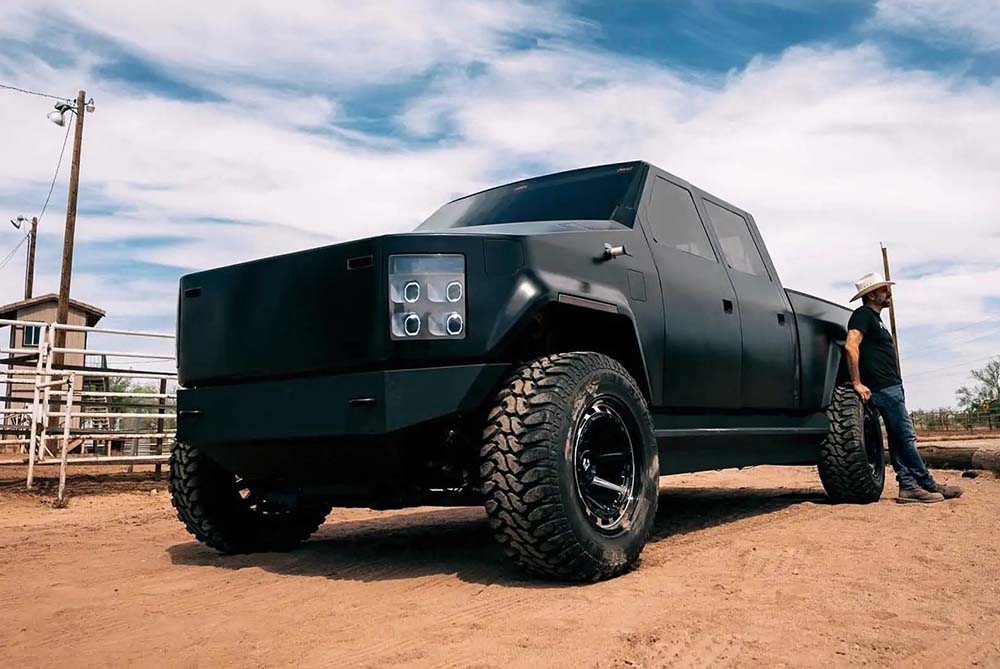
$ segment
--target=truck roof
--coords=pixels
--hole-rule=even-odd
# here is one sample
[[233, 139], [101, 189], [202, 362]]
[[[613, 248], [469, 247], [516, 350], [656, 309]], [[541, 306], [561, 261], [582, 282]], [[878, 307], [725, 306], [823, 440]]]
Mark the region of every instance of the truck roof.
[[629, 161], [605, 164], [560, 171], [512, 181], [458, 197], [448, 203], [455, 202], [487, 192], [534, 180], [558, 177], [563, 177], [567, 175], [589, 171], [602, 171], [612, 169], [650, 168], [668, 176], [672, 179], [680, 182], [699, 194], [705, 196], [726, 207], [745, 214], [750, 214], [747, 210], [741, 208], [722, 198], [717, 196], [674, 174], [650, 162], [642, 160]]
[[448, 202], [448, 204], [491, 191], [534, 180], [557, 177], [562, 177], [567, 175], [589, 171], [601, 171], [613, 168], [623, 169], [624, 168], [630, 169], [641, 166], [648, 166], [649, 164], [643, 161], [629, 161], [626, 162], [606, 164], [573, 169], [539, 175], [516, 180], [464, 195]]

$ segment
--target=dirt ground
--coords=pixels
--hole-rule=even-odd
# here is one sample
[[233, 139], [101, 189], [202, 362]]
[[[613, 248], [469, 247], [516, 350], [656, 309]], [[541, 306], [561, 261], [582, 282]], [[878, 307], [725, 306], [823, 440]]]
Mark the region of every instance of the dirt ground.
[[612, 581], [589, 585], [557, 585], [533, 582], [505, 562], [494, 546], [481, 509], [421, 509], [397, 512], [336, 509], [315, 538], [293, 553], [222, 557], [194, 542], [174, 517], [164, 485], [147, 473], [73, 476], [69, 509], [51, 508], [52, 479], [44, 479], [44, 495], [22, 493], [23, 479], [0, 480], [0, 666], [371, 666], [549, 667], [770, 666], [997, 666], [1000, 662], [1000, 534], [1000, 481], [991, 475], [961, 480], [957, 472], [937, 472], [940, 479], [962, 482], [967, 492], [961, 499], [929, 506], [903, 506], [892, 501], [893, 485], [880, 503], [867, 506], [829, 505], [812, 468], [760, 468], [664, 478], [655, 534], [637, 570]]

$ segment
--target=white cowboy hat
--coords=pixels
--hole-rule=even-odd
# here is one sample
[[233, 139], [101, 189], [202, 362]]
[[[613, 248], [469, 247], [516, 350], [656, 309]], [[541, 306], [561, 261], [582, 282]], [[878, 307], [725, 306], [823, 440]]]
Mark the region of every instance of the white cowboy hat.
[[865, 275], [855, 282], [857, 293], [850, 301], [855, 301], [862, 297], [863, 295], [884, 286], [894, 285], [896, 282], [883, 280], [878, 274], [873, 272]]

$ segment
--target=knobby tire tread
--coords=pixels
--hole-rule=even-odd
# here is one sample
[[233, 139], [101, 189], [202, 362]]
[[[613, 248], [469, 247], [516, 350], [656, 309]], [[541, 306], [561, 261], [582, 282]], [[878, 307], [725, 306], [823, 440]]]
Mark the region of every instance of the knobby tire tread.
[[827, 494], [833, 502], [863, 504], [875, 502], [881, 497], [882, 487], [871, 472], [864, 446], [864, 407], [861, 399], [850, 385], [837, 385], [834, 390], [832, 402], [827, 412], [830, 423], [830, 430], [821, 447], [818, 468], [820, 477]]
[[[486, 512], [496, 539], [514, 561], [536, 575], [563, 580], [596, 581], [617, 576], [634, 566], [651, 530], [651, 522], [645, 529], [638, 551], [618, 562], [609, 564], [588, 552], [571, 527], [561, 500], [557, 462], [559, 452], [557, 415], [571, 410], [574, 392], [583, 377], [597, 370], [612, 370], [631, 382], [637, 396], [643, 401], [634, 380], [618, 362], [602, 354], [587, 352], [553, 354], [537, 359], [519, 368], [500, 392], [496, 403], [489, 415], [484, 433], [480, 461]], [[647, 411], [648, 429], [652, 431], [652, 423]]]
[[171, 450], [168, 485], [173, 505], [179, 518], [189, 532], [200, 542], [222, 553], [229, 554], [290, 550], [313, 534], [324, 521], [330, 510], [330, 506], [307, 506], [295, 509], [278, 517], [263, 517], [242, 504], [233, 475], [226, 472], [192, 446], [175, 442]]

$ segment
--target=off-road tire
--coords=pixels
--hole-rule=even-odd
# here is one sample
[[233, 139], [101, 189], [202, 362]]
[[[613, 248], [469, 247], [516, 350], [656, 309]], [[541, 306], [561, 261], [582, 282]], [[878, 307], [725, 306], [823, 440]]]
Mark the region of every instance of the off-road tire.
[[[821, 447], [818, 467], [820, 478], [829, 497], [834, 503], [848, 503], [865, 504], [875, 502], [880, 499], [885, 484], [885, 469], [882, 459], [881, 431], [873, 406], [868, 408], [850, 385], [837, 385], [834, 390], [832, 402], [827, 412], [830, 424], [830, 430]], [[872, 441], [872, 456], [866, 448], [866, 433], [865, 426], [866, 412], [871, 412], [868, 416], [871, 425], [867, 439]], [[878, 464], [873, 464], [873, 457], [878, 457]]]
[[242, 486], [237, 476], [225, 470], [194, 447], [176, 442], [171, 449], [168, 483], [173, 505], [186, 528], [196, 539], [208, 546], [226, 554], [290, 550], [313, 534], [323, 522], [332, 508], [327, 505], [302, 505], [261, 512], [240, 494]]
[[[652, 421], [647, 404], [634, 379], [618, 362], [604, 355], [590, 352], [576, 352], [543, 356], [519, 368], [499, 392], [484, 431], [480, 470], [485, 507], [495, 538], [515, 562], [538, 576], [570, 581], [595, 581], [616, 576], [635, 566], [651, 532], [657, 511], [659, 463]], [[617, 534], [602, 533], [588, 518], [584, 503], [578, 495], [574, 439], [586, 403], [610, 397], [632, 416], [627, 421], [636, 430], [631, 449], [635, 457], [633, 501], [623, 507], [624, 519]]]

